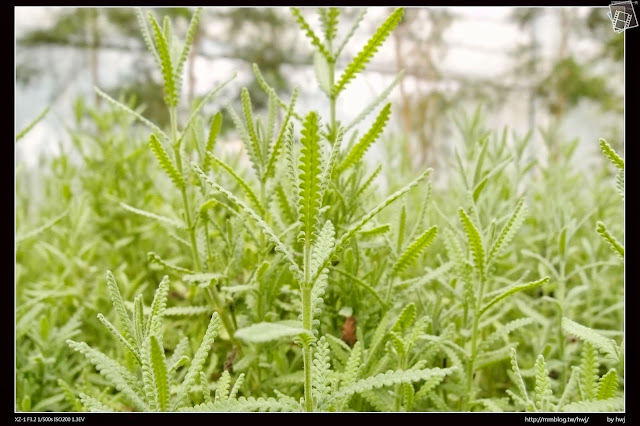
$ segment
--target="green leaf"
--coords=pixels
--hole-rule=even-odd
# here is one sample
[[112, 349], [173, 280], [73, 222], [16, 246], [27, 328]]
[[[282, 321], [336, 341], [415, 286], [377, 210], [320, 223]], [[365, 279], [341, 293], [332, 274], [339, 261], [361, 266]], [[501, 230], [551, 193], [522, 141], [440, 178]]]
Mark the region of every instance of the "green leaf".
[[390, 386], [402, 383], [406, 383], [417, 382], [423, 380], [428, 380], [435, 376], [443, 377], [451, 374], [458, 369], [455, 367], [448, 368], [437, 368], [416, 370], [396, 371], [390, 370], [384, 373], [371, 377], [357, 381], [353, 385], [345, 387], [332, 394], [331, 401], [340, 401], [356, 393], [360, 393], [386, 386]]
[[367, 8], [363, 8], [358, 14], [354, 20], [351, 27], [349, 31], [345, 36], [345, 37], [335, 52], [335, 58], [338, 58], [340, 54], [348, 42], [353, 36], [360, 25], [363, 19], [367, 12]]
[[112, 303], [116, 312], [118, 319], [124, 330], [124, 336], [129, 342], [134, 343], [135, 341], [134, 327], [125, 307], [118, 285], [111, 271], [106, 272], [107, 285]]
[[477, 227], [473, 223], [465, 211], [460, 207], [459, 214], [463, 227], [467, 236], [469, 246], [473, 256], [474, 264], [481, 278], [484, 279], [485, 275], [485, 253], [482, 239]]
[[310, 335], [310, 332], [302, 327], [302, 323], [298, 326], [293, 326], [288, 322], [274, 323], [261, 322], [235, 331], [235, 337], [249, 343], [262, 343], [280, 339], [286, 337], [293, 337], [301, 335], [301, 334]]
[[331, 389], [331, 384], [329, 378], [331, 373], [329, 345], [325, 337], [323, 335], [318, 341], [314, 352], [313, 367], [311, 370], [312, 378], [312, 395], [315, 405], [319, 408], [323, 406], [326, 399], [330, 397]]
[[191, 408], [182, 409], [181, 411], [208, 412], [243, 412], [248, 411], [252, 412], [256, 411], [263, 412], [299, 411], [300, 406], [291, 398], [277, 400], [274, 398], [266, 398], [240, 397], [236, 399], [229, 399], [222, 401], [217, 401], [213, 403], [208, 403], [197, 405]]
[[526, 206], [524, 203], [524, 198], [521, 198], [518, 202], [512, 214], [507, 222], [504, 226], [494, 244], [489, 254], [488, 258], [490, 262], [500, 255], [503, 250], [510, 244], [523, 222], [526, 214]]
[[350, 151], [342, 162], [336, 169], [336, 173], [340, 174], [341, 173], [348, 168], [354, 166], [364, 155], [367, 150], [378, 137], [385, 127], [391, 112], [391, 103], [387, 103], [380, 112], [369, 130]]
[[512, 370], [514, 374], [512, 377], [512, 379], [516, 385], [523, 399], [524, 405], [528, 407], [533, 405], [529, 398], [523, 378], [518, 365], [516, 353], [516, 349], [512, 347], [510, 350], [510, 354]]
[[359, 235], [364, 239], [386, 234], [388, 232], [392, 229], [391, 228], [390, 224], [384, 224], [379, 226], [364, 230], [359, 231]]
[[624, 170], [624, 161], [607, 142], [607, 141], [601, 138], [600, 140], [600, 146], [601, 150], [614, 165], [621, 170]]
[[482, 191], [485, 187], [488, 181], [489, 177], [487, 176], [478, 183], [474, 189], [473, 194], [473, 198], [474, 202], [477, 202]]
[[378, 294], [375, 289], [368, 284], [364, 281], [348, 272], [337, 268], [333, 268], [333, 270], [343, 275], [348, 278], [354, 283], [362, 287], [366, 290], [371, 293], [380, 304], [382, 306], [386, 306], [386, 305], [382, 298]]
[[219, 324], [219, 316], [217, 312], [214, 312], [209, 323], [201, 344], [195, 354], [181, 386], [176, 403], [174, 407], [174, 411], [187, 401], [189, 391], [195, 383], [205, 363], [212, 345], [218, 332]]
[[21, 139], [40, 121], [46, 116], [50, 109], [48, 105], [41, 113], [16, 135], [15, 140], [17, 142]]
[[[288, 110], [289, 108], [283, 100], [278, 97], [274, 89], [270, 86], [268, 84], [260, 72], [259, 67], [253, 62], [252, 67], [257, 81], [260, 87], [270, 96], [274, 96], [277, 102], [283, 110]], [[303, 121], [302, 117], [298, 115], [294, 110], [291, 113], [293, 117], [299, 121]], [[297, 96], [297, 88], [295, 88], [292, 97], [293, 102], [293, 96]]]
[[131, 115], [146, 125], [155, 133], [160, 134], [164, 140], [169, 140], [168, 135], [164, 132], [160, 128], [144, 117], [137, 112], [106, 94], [96, 87], [94, 87], [95, 92], [114, 106], [122, 110]]
[[243, 112], [247, 128], [248, 140], [249, 143], [246, 146], [247, 151], [259, 178], [261, 178], [262, 174], [264, 157], [260, 144], [259, 139], [254, 126], [254, 121], [249, 91], [244, 86], [241, 92], [241, 97], [243, 108]]
[[549, 277], [546, 277], [539, 280], [531, 282], [525, 284], [515, 285], [506, 289], [500, 294], [496, 296], [483, 307], [480, 311], [478, 315], [481, 316], [490, 308], [497, 303], [509, 296], [517, 292], [532, 289], [545, 284], [549, 282]]
[[543, 356], [539, 354], [534, 367], [536, 372], [535, 381], [535, 395], [534, 400], [538, 411], [550, 411], [549, 407], [551, 400], [552, 393], [550, 380], [548, 374], [549, 374], [546, 363]]
[[234, 170], [220, 159], [216, 157], [210, 152], [208, 154], [209, 158], [217, 163], [221, 166], [235, 179], [245, 192], [253, 205], [257, 208], [259, 214], [265, 217], [266, 212], [255, 194], [251, 188], [239, 175], [234, 172]]
[[79, 396], [82, 405], [90, 412], [114, 412], [114, 409], [104, 404], [100, 401], [80, 391]]
[[377, 30], [373, 36], [369, 40], [365, 46], [356, 56], [347, 67], [341, 76], [338, 82], [333, 89], [333, 96], [336, 97], [357, 74], [364, 69], [366, 65], [384, 42], [389, 35], [398, 24], [403, 16], [404, 8], [397, 8]]
[[230, 82], [236, 78], [237, 74], [233, 74], [232, 76], [216, 87], [212, 90], [200, 101], [196, 107], [191, 113], [186, 125], [184, 126], [182, 134], [178, 140], [177, 145], [181, 144], [183, 138], [196, 120], [198, 116], [201, 109], [208, 103], [210, 99], [214, 96], [221, 90]]
[[365, 118], [379, 105], [388, 98], [391, 92], [404, 76], [404, 71], [400, 71], [396, 76], [393, 81], [368, 104], [358, 115], [356, 118], [355, 118], [345, 127], [344, 132], [346, 133], [359, 123]]
[[156, 63], [160, 66], [160, 59], [157, 51], [152, 41], [146, 21], [141, 8], [136, 8], [136, 12], [137, 20], [139, 26], [146, 46], [149, 51], [152, 55]]
[[223, 117], [221, 113], [217, 112], [214, 116], [211, 122], [210, 129], [207, 141], [206, 148], [206, 152], [213, 152], [218, 135], [222, 126]]
[[301, 152], [299, 170], [299, 212], [301, 227], [301, 236], [307, 244], [312, 244], [315, 240], [315, 234], [317, 226], [319, 211], [322, 201], [320, 197], [321, 153], [320, 149], [319, 122], [318, 118], [315, 112], [310, 112], [307, 116], [303, 125], [301, 142], [303, 146]]
[[26, 240], [34, 237], [42, 233], [51, 228], [61, 220], [66, 217], [69, 213], [69, 209], [67, 209], [59, 215], [48, 221], [42, 225], [30, 231], [16, 235], [16, 245]]
[[156, 335], [157, 337], [161, 337], [162, 329], [162, 319], [165, 310], [170, 284], [168, 276], [165, 275], [154, 295], [146, 328], [146, 335]]
[[157, 50], [160, 60], [164, 84], [165, 102], [169, 107], [176, 107], [178, 100], [178, 95], [168, 42], [153, 15], [150, 12], [148, 16], [153, 32]]
[[319, 12], [322, 27], [324, 32], [326, 42], [331, 42], [335, 37], [337, 33], [338, 19], [339, 13], [339, 9], [333, 7], [328, 8], [320, 8], [318, 12]]
[[[265, 177], [272, 176], [275, 170], [275, 166], [279, 155], [280, 150], [284, 142], [291, 117], [295, 114], [294, 109], [298, 94], [298, 89], [294, 88], [290, 103], [287, 107], [285, 117], [282, 124], [277, 138], [274, 142], [271, 151], [265, 174]], [[272, 98], [275, 94], [270, 95]]]
[[140, 410], [145, 411], [149, 409], [148, 405], [144, 402], [141, 396], [139, 386], [135, 381], [136, 380], [127, 369], [101, 352], [90, 347], [85, 342], [76, 342], [72, 340], [67, 340], [67, 343], [71, 349], [83, 354], [109, 382], [112, 385], [118, 390], [124, 394], [128, 401]]
[[404, 308], [398, 317], [392, 328], [392, 330], [396, 332], [403, 333], [415, 322], [416, 316], [416, 308], [415, 304], [411, 303]]
[[170, 263], [160, 258], [157, 254], [153, 252], [148, 252], [147, 256], [150, 262], [158, 264], [168, 269], [185, 274], [193, 274], [193, 271]]
[[331, 254], [331, 249], [333, 248], [335, 241], [335, 231], [331, 221], [327, 220], [319, 233], [312, 251], [311, 274], [313, 277], [318, 271], [318, 269]]
[[155, 135], [151, 134], [150, 136], [149, 145], [159, 162], [164, 171], [165, 171], [175, 185], [180, 189], [185, 189], [185, 182], [182, 176], [178, 171], [169, 158], [167, 153], [162, 145]]
[[573, 366], [571, 372], [570, 377], [562, 395], [557, 405], [557, 410], [562, 412], [563, 407], [568, 400], [573, 396], [577, 387], [578, 379], [580, 368], [575, 366]]
[[[145, 338], [144, 323], [144, 312], [143, 297], [140, 293], [134, 300], [133, 323], [135, 334], [135, 338], [138, 348], [142, 348]], [[141, 356], [142, 359], [142, 353]]]
[[[362, 227], [385, 208], [391, 204], [403, 195], [419, 184], [429, 176], [432, 170], [429, 168], [422, 173], [419, 177], [404, 187], [388, 197], [365, 215], [343, 235], [334, 247], [332, 251], [332, 255], [339, 249], [343, 247]], [[323, 266], [324, 267], [319, 268], [320, 271], [325, 267], [328, 262], [328, 259]], [[317, 273], [313, 281], [315, 281], [318, 277]]]
[[353, 384], [356, 380], [362, 364], [363, 350], [362, 346], [362, 342], [357, 341], [351, 350], [341, 379], [341, 383], [342, 387], [349, 386]]
[[202, 7], [198, 7], [192, 16], [189, 25], [186, 38], [177, 64], [175, 68], [175, 75], [178, 80], [177, 84], [176, 84], [178, 92], [181, 88], [182, 84], [182, 72], [184, 64], [188, 58], [191, 46], [192, 46], [198, 27], [199, 19], [202, 11]]
[[139, 353], [137, 349], [133, 347], [130, 341], [125, 338], [115, 327], [112, 323], [107, 320], [100, 312], [97, 316], [98, 318], [109, 330], [129, 351], [134, 357], [137, 362], [141, 365], [142, 361]]
[[620, 355], [618, 346], [614, 340], [606, 338], [594, 330], [577, 323], [568, 318], [564, 317], [562, 319], [562, 328], [565, 333], [573, 335], [583, 341], [591, 344], [603, 353], [616, 362], [620, 361]]
[[164, 351], [160, 344], [158, 338], [154, 335], [150, 335], [151, 364], [153, 369], [157, 402], [157, 406], [160, 411], [166, 411], [169, 403], [169, 393], [168, 376]]
[[401, 254], [393, 267], [393, 272], [398, 273], [407, 268], [435, 239], [437, 234], [437, 226], [433, 226], [427, 230], [409, 245], [405, 251]]
[[293, 256], [265, 221], [254, 211], [231, 193], [214, 182], [194, 163], [192, 163], [192, 167], [195, 172], [210, 185], [219, 192], [226, 196], [230, 201], [242, 209], [261, 229], [269, 238], [272, 243], [276, 245], [276, 250], [283, 254], [284, 257], [288, 262], [292, 271], [296, 274], [298, 278], [302, 276], [300, 269], [293, 257]]
[[563, 407], [563, 412], [620, 412], [624, 411], [625, 402], [623, 397], [610, 398], [610, 399], [590, 401], [581, 401], [568, 404]]
[[598, 372], [599, 368], [596, 351], [593, 345], [589, 343], [584, 343], [580, 365], [580, 381], [579, 386], [582, 399], [587, 400], [591, 400], [596, 398], [597, 388]]
[[319, 87], [323, 92], [329, 96], [331, 95], [330, 70], [330, 66], [324, 55], [319, 52], [315, 52], [313, 58], [313, 62], [316, 79]]
[[334, 61], [331, 55], [327, 49], [304, 18], [298, 8], [293, 7], [290, 9], [300, 27], [304, 31], [306, 36], [310, 39], [311, 43], [318, 48], [318, 51], [330, 62]]
[[610, 246], [617, 255], [624, 261], [624, 248], [617, 240], [613, 235], [611, 235], [605, 225], [600, 221], [598, 220], [596, 230], [601, 236]]
[[158, 215], [154, 213], [139, 209], [129, 205], [123, 202], [119, 202], [120, 206], [126, 210], [138, 215], [143, 216], [147, 218], [152, 219], [174, 228], [181, 229], [186, 229], [185, 224], [175, 219], [169, 218], [164, 216]]
[[150, 343], [148, 339], [143, 342], [141, 350], [142, 356], [141, 374], [144, 393], [146, 401], [149, 405], [150, 411], [157, 411], [157, 399], [153, 374], [153, 370], [151, 364]]
[[600, 400], [604, 400], [614, 398], [618, 387], [618, 382], [616, 370], [612, 368], [601, 378], [598, 384], [597, 398]]

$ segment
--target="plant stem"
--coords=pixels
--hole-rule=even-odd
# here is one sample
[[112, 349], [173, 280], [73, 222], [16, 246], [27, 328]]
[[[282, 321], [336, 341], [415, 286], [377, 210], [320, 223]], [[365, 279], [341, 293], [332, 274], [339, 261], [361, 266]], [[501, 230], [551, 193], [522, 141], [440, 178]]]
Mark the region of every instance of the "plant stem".
[[[201, 271], [202, 267], [197, 248], [195, 233], [195, 227], [192, 222], [189, 203], [186, 188], [185, 186], [179, 190], [181, 190], [187, 225], [191, 244], [193, 260], [197, 270]], [[176, 107], [169, 107], [170, 116], [172, 143], [178, 172], [182, 175], [183, 173], [181, 157], [177, 134], [177, 111]]]
[[467, 411], [469, 406], [469, 402], [471, 398], [473, 378], [474, 366], [477, 354], [477, 348], [478, 328], [480, 316], [479, 314], [482, 306], [483, 295], [484, 291], [485, 279], [481, 278], [479, 294], [474, 307], [474, 317], [472, 331], [472, 337], [470, 358], [469, 359], [467, 369], [467, 390], [464, 398], [463, 411]]
[[[304, 388], [305, 410], [309, 412], [313, 411], [312, 389], [312, 383], [311, 370], [312, 366], [311, 361], [311, 347], [308, 342], [303, 342], [304, 375]], [[312, 330], [311, 294], [312, 288], [305, 284], [302, 288], [303, 328], [310, 331]]]
[[240, 346], [236, 340], [234, 336], [235, 332], [235, 328], [232, 322], [229, 318], [228, 312], [224, 308], [224, 306], [216, 288], [214, 283], [211, 283], [207, 289], [205, 294], [210, 303], [219, 314], [224, 327], [231, 341], [240, 350]]

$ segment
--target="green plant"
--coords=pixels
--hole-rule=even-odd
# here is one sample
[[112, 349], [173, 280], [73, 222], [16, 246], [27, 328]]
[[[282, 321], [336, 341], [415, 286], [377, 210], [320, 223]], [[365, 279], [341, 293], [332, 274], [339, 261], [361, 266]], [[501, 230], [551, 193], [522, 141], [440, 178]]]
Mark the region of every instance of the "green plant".
[[[228, 79], [187, 110], [180, 95], [183, 69], [202, 11], [195, 11], [183, 43], [173, 34], [172, 21], [138, 13], [144, 39], [159, 68], [169, 120], [166, 127], [150, 121], [136, 99], [117, 99], [95, 89], [108, 103], [96, 109], [79, 100], [74, 107], [75, 121], [60, 157], [41, 160], [34, 178], [23, 168], [17, 176], [16, 317], [16, 407], [21, 410], [168, 411], [542, 411], [620, 409], [624, 391], [622, 264], [620, 210], [603, 166], [586, 177], [576, 166], [576, 141], [566, 141], [554, 127], [539, 130], [550, 156], [541, 158], [532, 142], [533, 135], [487, 129], [482, 109], [453, 118], [459, 130], [447, 167], [425, 170], [416, 177], [390, 129], [393, 107], [386, 99], [403, 74], [399, 74], [348, 124], [340, 121], [351, 87], [402, 18], [403, 9], [393, 10], [340, 74], [338, 60], [365, 16], [361, 11], [342, 37], [342, 24], [349, 15], [338, 8], [319, 9], [320, 30], [314, 29], [306, 11], [293, 8], [292, 16], [311, 42], [316, 78], [326, 98], [326, 111], [302, 111], [295, 87], [289, 96], [276, 91], [255, 64], [252, 71], [267, 100], [263, 109], [248, 88], [240, 88], [240, 111], [230, 105], [207, 116], [205, 106], [232, 81]], [[224, 120], [231, 122], [242, 143], [243, 152], [227, 150]], [[621, 171], [625, 162], [602, 141], [601, 149]], [[382, 144], [389, 155], [379, 165], [369, 153]], [[40, 198], [30, 203], [36, 179], [41, 179]]]

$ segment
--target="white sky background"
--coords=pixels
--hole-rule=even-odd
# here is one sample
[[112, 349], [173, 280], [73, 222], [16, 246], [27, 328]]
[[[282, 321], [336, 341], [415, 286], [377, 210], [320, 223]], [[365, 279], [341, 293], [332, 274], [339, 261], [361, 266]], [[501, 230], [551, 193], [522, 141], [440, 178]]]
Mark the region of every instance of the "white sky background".
[[[513, 7], [460, 7], [447, 9], [459, 16], [445, 32], [444, 39], [451, 48], [440, 68], [448, 72], [484, 79], [500, 75], [511, 65], [506, 50], [513, 47], [516, 42], [526, 42], [528, 35], [522, 33], [516, 24], [509, 22], [508, 16]], [[33, 166], [40, 154], [54, 154], [58, 152], [57, 143], [66, 139], [64, 123], [70, 123], [73, 99], [79, 94], [93, 97], [86, 55], [80, 54], [60, 58], [54, 65], [61, 75], [69, 75], [75, 80], [64, 93], [55, 94], [55, 101], [51, 104], [53, 81], [45, 76], [27, 88], [16, 86], [16, 131], [20, 130], [41, 112], [47, 105], [51, 105], [51, 112], [16, 147], [16, 159]], [[348, 122], [378, 93], [391, 81], [392, 77], [367, 72], [350, 83], [339, 102], [338, 114], [343, 122]], [[580, 105], [566, 117], [563, 131], [568, 138], [578, 137], [596, 148], [598, 137], [607, 137], [607, 119], [590, 105]], [[196, 94], [206, 93], [235, 72], [233, 61], [216, 60], [215, 65], [201, 57], [195, 61]], [[319, 109], [322, 116], [327, 105], [324, 95], [317, 89], [313, 67], [290, 74], [291, 81], [302, 89], [299, 107], [305, 109]], [[107, 88], [116, 82], [121, 74], [127, 71], [138, 53], [125, 55], [121, 52], [101, 51], [100, 56], [100, 84]], [[17, 7], [15, 11], [15, 27], [17, 36], [30, 29], [49, 26], [53, 21], [52, 12], [61, 8]], [[525, 102], [519, 102], [495, 114], [488, 114], [488, 127], [499, 128], [506, 125], [523, 134], [528, 128], [528, 113]], [[385, 17], [387, 8], [370, 8], [360, 28], [345, 49], [344, 55], [354, 55]], [[553, 22], [553, 16], [549, 16], [538, 22], [537, 36], [543, 52], [553, 56], [559, 33], [557, 22]], [[374, 61], [395, 67], [393, 40], [389, 37]], [[240, 72], [234, 84], [239, 89], [249, 76]], [[309, 41], [300, 33], [298, 37], [298, 46]], [[587, 43], [581, 43], [577, 48], [587, 50], [594, 48]], [[392, 100], [398, 101], [398, 88], [393, 91]], [[346, 30], [341, 27], [338, 37], [340, 39]], [[411, 81], [406, 79], [406, 86], [410, 91]], [[607, 8], [602, 7], [602, 13], [606, 15]], [[317, 24], [315, 17], [311, 22], [312, 26]], [[538, 125], [547, 125], [541, 121]]]

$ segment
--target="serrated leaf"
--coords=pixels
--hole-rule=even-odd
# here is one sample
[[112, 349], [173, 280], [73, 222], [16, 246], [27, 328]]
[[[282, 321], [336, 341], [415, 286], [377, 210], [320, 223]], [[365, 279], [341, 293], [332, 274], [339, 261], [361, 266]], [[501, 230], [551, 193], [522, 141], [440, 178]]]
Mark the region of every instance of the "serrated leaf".
[[126, 396], [128, 400], [136, 406], [140, 410], [144, 411], [149, 409], [148, 405], [143, 400], [139, 391], [139, 385], [135, 383], [135, 380], [127, 369], [101, 352], [92, 348], [83, 342], [76, 342], [72, 340], [66, 340], [69, 347], [83, 354], [112, 385]]
[[614, 165], [621, 170], [624, 170], [624, 161], [607, 142], [607, 141], [601, 138], [599, 141], [601, 150]]
[[[153, 15], [150, 12], [148, 16], [150, 21], [161, 66], [164, 84], [165, 102], [169, 107], [176, 107], [178, 100], [178, 96], [174, 73], [168, 41], [159, 26]], [[166, 19], [165, 23], [169, 21]]]
[[188, 27], [187, 34], [179, 59], [177, 64], [175, 67], [175, 75], [178, 80], [176, 84], [177, 88], [176, 90], [178, 94], [182, 86], [182, 73], [183, 67], [189, 55], [191, 47], [194, 41], [195, 36], [198, 28], [199, 19], [202, 11], [202, 7], [198, 7], [192, 16]]
[[619, 361], [620, 357], [618, 346], [614, 340], [606, 338], [592, 329], [584, 326], [568, 318], [564, 317], [562, 319], [562, 328], [565, 333], [574, 335], [584, 342], [590, 343], [613, 360]]
[[624, 248], [617, 240], [614, 236], [610, 234], [604, 223], [598, 220], [596, 230], [601, 236], [609, 245], [616, 254], [624, 261]]
[[333, 60], [328, 50], [315, 33], [311, 27], [304, 18], [298, 8], [293, 7], [290, 9], [297, 22], [306, 35], [310, 40], [312, 44], [317, 47], [319, 52], [329, 61]]
[[[392, 194], [365, 215], [354, 225], [339, 239], [331, 253], [333, 255], [336, 251], [340, 249], [368, 222], [385, 208], [416, 186], [428, 177], [433, 169], [428, 168], [419, 177], [401, 189]], [[329, 261], [325, 261], [323, 265], [319, 270], [321, 271]], [[320, 276], [317, 273], [315, 278], [314, 276], [313, 283]]]
[[127, 106], [116, 100], [112, 98], [98, 88], [94, 87], [95, 92], [100, 96], [106, 100], [112, 105], [122, 110], [131, 115], [149, 127], [153, 132], [162, 136], [164, 140], [169, 140], [168, 135], [164, 132], [160, 128], [150, 121], [138, 113]]
[[336, 97], [357, 74], [364, 69], [366, 65], [384, 42], [389, 35], [398, 24], [402, 18], [404, 10], [403, 8], [397, 8], [377, 30], [364, 47], [356, 56], [347, 67], [341, 76], [338, 82], [333, 89], [333, 96]]
[[226, 196], [228, 199], [239, 207], [254, 221], [269, 238], [272, 243], [276, 245], [276, 250], [283, 254], [284, 257], [288, 262], [291, 268], [299, 279], [302, 275], [300, 269], [292, 255], [284, 244], [280, 240], [274, 232], [262, 218], [254, 211], [231, 193], [214, 182], [194, 163], [192, 163], [192, 167], [195, 172], [210, 185], [219, 192]]
[[407, 248], [399, 257], [393, 267], [393, 273], [399, 273], [405, 269], [435, 240], [437, 233], [437, 226], [432, 226], [410, 244]]
[[378, 137], [384, 129], [390, 115], [391, 109], [391, 103], [387, 103], [380, 112], [369, 130], [348, 153], [345, 158], [336, 169], [336, 173], [339, 174], [348, 168], [353, 166], [360, 160], [371, 145]]
[[166, 308], [166, 303], [170, 285], [169, 278], [165, 275], [163, 278], [156, 291], [152, 303], [146, 328], [146, 334], [149, 335], [153, 334], [161, 338], [162, 317]]
[[423, 380], [427, 380], [435, 376], [446, 376], [452, 374], [458, 367], [451, 367], [449, 368], [437, 368], [417, 370], [396, 371], [390, 370], [385, 373], [378, 374], [378, 375], [357, 381], [353, 385], [345, 387], [332, 394], [331, 399], [334, 401], [338, 401], [357, 393], [365, 392], [371, 390], [402, 383], [409, 383]]
[[129, 342], [134, 343], [135, 341], [134, 327], [125, 307], [118, 285], [111, 271], [107, 271], [106, 275], [107, 281], [107, 285], [112, 303], [116, 312], [119, 321], [124, 329], [124, 337], [128, 339]]
[[149, 137], [149, 146], [155, 155], [162, 168], [167, 174], [171, 180], [179, 189], [183, 189], [185, 185], [184, 179], [175, 167], [169, 158], [169, 156], [156, 136], [152, 133]]
[[174, 411], [187, 401], [188, 396], [188, 392], [195, 383], [205, 363], [212, 345], [217, 335], [219, 326], [219, 316], [217, 312], [214, 312], [212, 316], [200, 346], [199, 347], [194, 356], [190, 366], [186, 374], [181, 387], [174, 407]]
[[157, 403], [157, 406], [160, 411], [166, 411], [169, 403], [169, 391], [168, 376], [164, 351], [155, 335], [150, 335], [150, 344], [151, 364], [153, 369], [155, 386]]
[[526, 211], [526, 207], [524, 203], [524, 198], [521, 198], [518, 202], [512, 214], [500, 233], [493, 246], [488, 257], [489, 261], [490, 262], [500, 255], [503, 250], [510, 244], [523, 222]]
[[251, 188], [233, 169], [220, 159], [216, 157], [210, 152], [207, 153], [210, 159], [218, 164], [226, 170], [238, 183], [247, 195], [251, 202], [256, 208], [259, 214], [263, 216], [266, 214], [264, 209], [257, 197]]
[[616, 370], [612, 368], [601, 378], [598, 384], [597, 397], [600, 400], [604, 400], [609, 399], [614, 397], [618, 387], [618, 382]]
[[306, 244], [312, 244], [315, 240], [315, 235], [320, 208], [322, 201], [320, 196], [321, 154], [320, 150], [319, 121], [316, 112], [310, 112], [307, 116], [303, 125], [301, 142], [303, 146], [301, 151], [298, 180], [299, 180], [299, 214], [301, 226], [301, 236], [304, 240]]
[[568, 404], [563, 407], [562, 411], [567, 412], [577, 412], [581, 413], [588, 412], [622, 412], [624, 409], [624, 398], [620, 397], [610, 398], [610, 399], [590, 401], [581, 401]]
[[[271, 148], [271, 152], [264, 177], [273, 176], [279, 153], [285, 140], [291, 117], [295, 115], [294, 109], [298, 95], [298, 89], [294, 88], [290, 103], [286, 108], [286, 113], [279, 132], [278, 135]], [[276, 97], [275, 93], [270, 94], [270, 98]]]
[[467, 236], [469, 246], [473, 255], [474, 265], [481, 278], [484, 279], [485, 275], [485, 252], [484, 247], [480, 233], [467, 214], [461, 207], [459, 210], [459, 215], [464, 229]]
[[180, 411], [208, 412], [233, 412], [256, 411], [262, 412], [298, 411], [300, 407], [292, 398], [287, 398], [278, 400], [274, 398], [266, 398], [240, 397], [236, 399], [229, 399], [212, 403], [199, 404], [191, 408], [185, 408]]
[[524, 284], [517, 285], [510, 287], [505, 290], [500, 294], [496, 296], [483, 307], [480, 311], [478, 315], [481, 316], [490, 308], [497, 303], [509, 296], [517, 292], [532, 289], [545, 284], [549, 282], [549, 277], [546, 277], [539, 280], [531, 282]]
[[136, 214], [147, 218], [152, 219], [174, 228], [181, 229], [186, 229], [185, 224], [175, 219], [170, 218], [163, 216], [144, 210], [136, 208], [127, 204], [123, 202], [119, 202], [120, 206], [126, 210]]

